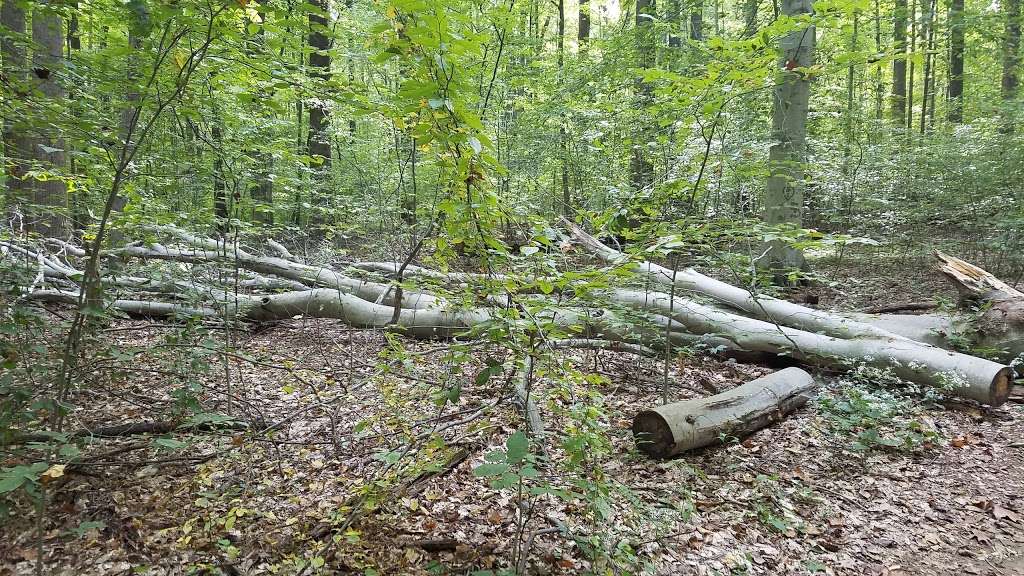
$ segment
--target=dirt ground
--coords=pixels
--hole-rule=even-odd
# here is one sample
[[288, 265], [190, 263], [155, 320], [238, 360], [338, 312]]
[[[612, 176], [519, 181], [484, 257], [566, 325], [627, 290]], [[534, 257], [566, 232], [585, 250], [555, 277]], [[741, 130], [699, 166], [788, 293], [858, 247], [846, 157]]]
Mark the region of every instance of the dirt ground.
[[[41, 523], [24, 501], [0, 530], [0, 574], [33, 574], [41, 548], [48, 574], [464, 574], [510, 567], [520, 548], [527, 552], [518, 567], [527, 574], [837, 574], [1024, 575], [1024, 406], [1019, 399], [996, 409], [953, 403], [932, 406], [916, 416], [940, 437], [910, 450], [856, 450], [851, 437], [836, 431], [814, 401], [785, 421], [743, 440], [667, 461], [653, 461], [636, 452], [629, 429], [634, 414], [661, 401], [663, 363], [608, 351], [571, 353], [539, 368], [537, 385], [549, 441], [531, 443], [540, 477], [529, 482], [565, 486], [567, 452], [559, 443], [573, 412], [596, 404], [593, 426], [608, 435], [608, 445], [594, 444], [575, 472], [603, 488], [589, 500], [544, 495], [521, 499], [518, 487], [496, 489], [472, 472], [523, 423], [507, 392], [510, 373], [477, 385], [475, 379], [485, 357], [503, 358], [500, 346], [465, 346], [473, 361], [456, 363], [439, 344], [347, 329], [336, 322], [296, 319], [240, 336], [227, 362], [212, 358], [215, 371], [201, 380], [232, 382], [226, 393], [201, 392], [209, 409], [277, 426], [273, 434], [253, 435], [230, 431], [92, 440], [81, 463], [49, 486], [47, 513]], [[171, 345], [167, 328], [144, 322], [122, 322], [110, 336], [141, 351], [129, 376], [78, 399], [83, 428], [143, 419], [174, 402], [175, 375], [148, 370]], [[729, 388], [772, 370], [708, 357], [674, 359], [669, 373], [671, 399], [693, 398]], [[910, 284], [896, 266], [875, 283], [823, 292], [822, 306], [860, 309], [899, 286], [906, 301], [948, 293], [941, 280], [922, 270]], [[588, 376], [596, 393], [552, 387], [543, 371]], [[457, 383], [463, 387], [457, 403], [438, 407], [436, 390]], [[381, 356], [391, 339], [405, 349], [404, 355]], [[837, 285], [862, 274], [848, 267], [836, 275]]]

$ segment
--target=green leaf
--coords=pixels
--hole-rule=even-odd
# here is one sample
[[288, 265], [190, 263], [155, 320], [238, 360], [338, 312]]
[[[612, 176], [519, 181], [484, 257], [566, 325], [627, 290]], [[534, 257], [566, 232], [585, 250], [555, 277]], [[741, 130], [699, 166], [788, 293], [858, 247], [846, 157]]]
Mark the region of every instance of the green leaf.
[[529, 442], [524, 431], [517, 431], [508, 438], [506, 442], [507, 454], [508, 462], [514, 464], [519, 464], [524, 460], [528, 452], [529, 446]]
[[170, 449], [180, 449], [185, 447], [189, 445], [184, 442], [171, 438], [158, 438], [154, 440], [155, 444], [162, 447]]
[[10, 492], [17, 489], [25, 482], [26, 478], [23, 472], [18, 472], [18, 469], [23, 467], [17, 467], [12, 469], [0, 476], [0, 494]]
[[473, 469], [474, 476], [481, 477], [497, 476], [506, 473], [509, 469], [509, 465], [506, 463], [485, 463]]

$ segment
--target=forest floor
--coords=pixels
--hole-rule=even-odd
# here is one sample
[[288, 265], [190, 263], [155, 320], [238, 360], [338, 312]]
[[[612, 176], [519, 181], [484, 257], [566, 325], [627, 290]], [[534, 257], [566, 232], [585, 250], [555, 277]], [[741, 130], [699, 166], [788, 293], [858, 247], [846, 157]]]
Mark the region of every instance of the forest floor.
[[[909, 450], [856, 450], [855, 439], [813, 402], [783, 422], [739, 442], [659, 463], [636, 453], [628, 426], [637, 411], [660, 402], [663, 363], [608, 351], [567, 353], [563, 361], [583, 373], [599, 375], [598, 420], [612, 441], [599, 458], [607, 491], [597, 509], [543, 495], [521, 509], [515, 489], [494, 489], [472, 472], [521, 425], [521, 416], [495, 384], [473, 384], [487, 354], [502, 360], [500, 348], [471, 347], [473, 362], [457, 364], [445, 359], [443, 345], [348, 329], [335, 322], [296, 319], [250, 333], [236, 334], [236, 355], [203, 377], [211, 383], [230, 381], [231, 406], [209, 394], [207, 410], [252, 415], [282, 425], [271, 441], [231, 432], [182, 434], [150, 440], [134, 437], [93, 440], [82, 463], [52, 484], [45, 520], [37, 525], [27, 507], [0, 528], [0, 574], [32, 573], [39, 555], [37, 535], [43, 533], [43, 555], [52, 574], [257, 574], [261, 573], [454, 574], [506, 566], [520, 542], [528, 549], [528, 574], [629, 573], [645, 565], [655, 574], [1024, 574], [1024, 406], [1019, 399], [994, 410], [954, 403], [933, 405], [907, 416], [941, 437]], [[143, 420], [174, 402], [167, 366], [155, 354], [175, 347], [165, 326], [126, 321], [111, 327], [110, 338], [141, 351], [129, 376], [79, 400], [84, 427]], [[885, 301], [911, 301], [951, 293], [927, 268], [865, 261], [837, 267], [834, 288], [822, 289], [821, 306], [854, 309]], [[773, 369], [700, 357], [671, 363], [671, 399], [692, 398], [727, 389]], [[544, 407], [547, 431], [563, 430], [571, 396], [556, 394]], [[430, 396], [439, 383], [464, 382], [458, 404], [440, 410]], [[380, 357], [390, 338], [406, 349], [403, 357]], [[419, 473], [406, 462], [440, 461], [440, 471]], [[567, 458], [562, 446], [547, 447], [551, 461]], [[833, 378], [823, 395], [841, 385]], [[352, 509], [362, 513], [349, 525]]]

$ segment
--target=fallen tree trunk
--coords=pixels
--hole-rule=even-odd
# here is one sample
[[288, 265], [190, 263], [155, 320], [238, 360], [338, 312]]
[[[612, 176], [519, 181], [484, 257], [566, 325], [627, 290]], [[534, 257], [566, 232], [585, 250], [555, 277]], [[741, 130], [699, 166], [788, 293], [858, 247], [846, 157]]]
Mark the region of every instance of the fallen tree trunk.
[[653, 457], [666, 458], [687, 451], [719, 443], [728, 438], [740, 438], [778, 421], [805, 403], [816, 384], [810, 374], [798, 368], [788, 368], [755, 380], [728, 391], [705, 398], [669, 404], [641, 412], [634, 418], [632, 430], [638, 449]]
[[[519, 296], [505, 322], [528, 310], [532, 320], [562, 329], [575, 338], [624, 342], [645, 355], [658, 348], [699, 345], [745, 354], [784, 355], [808, 364], [844, 369], [863, 363], [892, 369], [897, 375], [912, 382], [949, 389], [954, 394], [997, 406], [1007, 399], [1011, 372], [1006, 366], [967, 355], [949, 352], [869, 323], [758, 295], [689, 270], [675, 272], [648, 262], [630, 265], [658, 285], [702, 294], [725, 306], [711, 306], [683, 296], [614, 288], [599, 293], [571, 291], [555, 296]], [[455, 309], [444, 298], [424, 293], [402, 300], [400, 309], [394, 306], [393, 285], [356, 279], [326, 267], [316, 267], [275, 257], [254, 256], [237, 246], [210, 239], [198, 239], [177, 230], [173, 233], [197, 244], [195, 249], [131, 245], [119, 251], [125, 255], [182, 262], [233, 265], [305, 285], [330, 286], [262, 295], [228, 293], [221, 289], [201, 292], [207, 304], [193, 306], [125, 299], [113, 301], [112, 307], [131, 313], [169, 316], [185, 314], [255, 322], [282, 320], [299, 315], [338, 319], [355, 328], [394, 328], [417, 338], [448, 338], [466, 334], [502, 317], [494, 298], [480, 298], [469, 308]], [[77, 303], [77, 292], [65, 290], [37, 290], [28, 296], [42, 301]], [[61, 262], [35, 254], [31, 262], [69, 280], [77, 274]], [[575, 235], [606, 260], [617, 261], [625, 257], [575, 228]], [[609, 302], [642, 311], [641, 315], [619, 317]], [[445, 274], [415, 267], [412, 273], [439, 279]], [[366, 267], [387, 271], [390, 266], [377, 263]], [[138, 278], [122, 283], [146, 286]], [[475, 274], [457, 280], [480, 280]]]
[[728, 340], [739, 350], [764, 352], [785, 355], [809, 364], [827, 367], [849, 368], [859, 363], [890, 369], [897, 375], [906, 380], [947, 390], [954, 395], [997, 406], [1006, 401], [1012, 379], [1012, 370], [1007, 366], [988, 360], [946, 350], [902, 337], [844, 339], [800, 330], [734, 314], [680, 297], [673, 299], [667, 294], [617, 289], [611, 293], [613, 300], [639, 309], [656, 311], [683, 325], [689, 334], [709, 335]]
[[601, 259], [610, 263], [627, 263], [636, 272], [647, 277], [653, 283], [665, 286], [674, 286], [679, 290], [700, 294], [757, 319], [840, 338], [902, 338], [897, 335], [869, 324], [771, 297], [753, 293], [749, 290], [728, 284], [700, 273], [691, 268], [675, 271], [647, 261], [630, 262], [628, 256], [603, 244], [574, 224], [567, 222], [571, 227], [574, 237], [585, 247]]

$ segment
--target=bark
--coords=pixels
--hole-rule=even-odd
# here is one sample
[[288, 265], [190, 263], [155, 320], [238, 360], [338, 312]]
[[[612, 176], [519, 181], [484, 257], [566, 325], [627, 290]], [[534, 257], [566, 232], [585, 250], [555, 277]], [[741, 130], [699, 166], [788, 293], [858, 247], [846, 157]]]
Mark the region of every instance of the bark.
[[690, 14], [690, 39], [694, 41], [701, 42], [704, 40], [703, 27], [703, 0], [700, 0], [695, 3], [693, 9]]
[[949, 15], [949, 40], [950, 44], [949, 79], [947, 89], [947, 98], [948, 102], [947, 119], [952, 123], [960, 123], [963, 119], [964, 63], [965, 40], [964, 33], [964, 0], [950, 0]]
[[[15, 35], [24, 35], [26, 27], [26, 13], [20, 3], [13, 0], [4, 0], [0, 9], [0, 24], [9, 31], [10, 35], [4, 35], [0, 41], [0, 75], [3, 79], [4, 89], [20, 101], [26, 93], [25, 81], [26, 51], [19, 41], [14, 39]], [[14, 222], [21, 214], [27, 182], [24, 180], [28, 165], [30, 151], [28, 141], [14, 117], [2, 119], [4, 154], [4, 168], [6, 175], [6, 205]]]
[[894, 28], [893, 43], [894, 58], [893, 63], [893, 74], [891, 98], [891, 105], [893, 121], [901, 127], [905, 122], [906, 108], [906, 66], [907, 0], [896, 0], [893, 15]]
[[1011, 384], [1012, 370], [1007, 366], [991, 361], [946, 350], [899, 336], [845, 339], [809, 332], [737, 315], [683, 298], [671, 299], [667, 294], [622, 290], [615, 290], [611, 296], [614, 301], [643, 310], [649, 310], [665, 315], [682, 325], [688, 333], [696, 335], [711, 335], [728, 340], [738, 350], [784, 355], [806, 364], [830, 368], [849, 369], [860, 363], [891, 370], [899, 377], [910, 382], [947, 389], [952, 394], [995, 406], [1005, 402]]
[[[263, 224], [274, 224], [273, 183], [273, 155], [267, 150], [260, 148], [256, 148], [246, 151], [254, 164], [251, 174], [252, 183], [249, 188], [249, 193], [253, 206], [253, 220]], [[247, 43], [248, 51], [252, 56], [257, 57], [266, 54], [265, 29], [262, 21], [255, 22], [259, 27], [252, 42]], [[275, 90], [271, 87], [260, 86], [257, 92], [259, 101], [262, 102], [273, 98]], [[260, 132], [261, 140], [266, 140], [272, 135], [261, 127]], [[261, 12], [267, 5], [269, 0], [256, 0]], [[252, 114], [257, 115], [262, 114], [263, 110], [254, 110]]]
[[[810, 91], [810, 78], [801, 70], [813, 65], [816, 30], [812, 24], [789, 33], [781, 40], [779, 66], [781, 76], [773, 92], [772, 135], [774, 142], [769, 151], [769, 174], [765, 196], [764, 221], [770, 225], [787, 224], [801, 226], [804, 200], [804, 163], [806, 130]], [[768, 245], [766, 253], [758, 261], [759, 266], [771, 271], [775, 275], [777, 283], [783, 283], [790, 270], [806, 270], [807, 265], [802, 253], [781, 241], [773, 241]], [[812, 14], [812, 0], [782, 0], [782, 11], [786, 16], [797, 17]]]
[[[37, 88], [45, 98], [45, 106], [51, 110], [54, 116], [58, 115], [57, 109], [65, 106], [65, 92], [61, 82], [63, 74], [63, 24], [60, 15], [44, 8], [39, 8], [34, 11], [32, 19], [32, 37], [35, 48], [32, 59], [33, 73], [38, 83]], [[67, 192], [63, 178], [32, 179], [28, 184], [31, 191], [31, 204], [26, 211], [27, 229], [45, 236], [63, 236], [67, 227], [66, 211], [67, 205]], [[28, 140], [32, 158], [46, 169], [61, 173], [66, 163], [64, 141], [53, 127], [39, 130], [38, 135]]]
[[1001, 95], [1004, 102], [1004, 112], [1003, 131], [1011, 134], [1014, 130], [1014, 116], [1012, 107], [1017, 95], [1019, 83], [1018, 71], [1020, 59], [1019, 49], [1021, 32], [1020, 19], [1021, 15], [1020, 0], [1003, 0], [1002, 4], [1005, 15], [1005, 27], [1003, 45], [1003, 69], [1001, 81]]
[[[327, 100], [315, 96], [308, 104], [308, 117], [309, 125], [307, 141], [307, 151], [314, 164], [314, 187], [318, 190], [317, 197], [313, 199], [313, 204], [321, 209], [315, 209], [311, 222], [315, 225], [324, 225], [327, 221], [327, 216], [321, 208], [326, 207], [328, 212], [333, 205], [329, 182], [332, 163], [331, 139], [329, 133], [329, 112]], [[312, 4], [319, 10], [309, 12], [309, 29], [308, 42], [312, 51], [309, 56], [310, 76], [324, 83], [330, 79], [331, 58], [329, 52], [332, 43], [327, 35], [329, 22], [330, 7], [328, 0], [313, 0]], [[325, 89], [321, 84], [320, 89]]]
[[[647, 108], [653, 101], [653, 86], [638, 77], [635, 81], [636, 109], [640, 117], [635, 130], [631, 149], [630, 166], [631, 184], [636, 191], [645, 189], [652, 185], [654, 178], [654, 167], [646, 150], [649, 133], [645, 117]], [[654, 50], [653, 27], [655, 15], [655, 0], [637, 0], [635, 17], [637, 52], [637, 67], [642, 70], [654, 65]]]
[[[66, 434], [70, 438], [115, 438], [140, 434], [164, 434], [183, 431], [250, 430], [250, 425], [245, 422], [233, 421], [192, 424], [176, 421], [147, 421], [91, 428], [83, 428]], [[15, 435], [9, 444], [22, 444], [34, 442], [45, 442], [54, 440], [52, 435], [36, 434]]]
[[758, 15], [759, 0], [744, 0], [743, 7], [744, 29], [742, 38], [751, 38], [757, 33], [758, 27], [757, 19]]
[[628, 263], [629, 268], [658, 285], [675, 285], [678, 290], [700, 294], [755, 318], [808, 331], [812, 331], [841, 338], [859, 338], [868, 337], [891, 338], [897, 335], [876, 327], [790, 302], [754, 293], [707, 276], [691, 268], [674, 271], [650, 262], [630, 262], [626, 255], [601, 243], [578, 227], [571, 224], [574, 237], [586, 248], [603, 260], [612, 263]]
[[798, 368], [789, 368], [760, 378], [728, 391], [704, 398], [665, 405], [639, 413], [633, 420], [632, 429], [638, 448], [652, 457], [666, 458], [691, 450], [720, 443], [726, 438], [740, 438], [776, 422], [806, 403], [816, 384], [810, 374]]
[[590, 37], [590, 11], [589, 0], [579, 0], [578, 5], [578, 31], [577, 38], [579, 46], [581, 50], [585, 49], [586, 45], [589, 41]]

